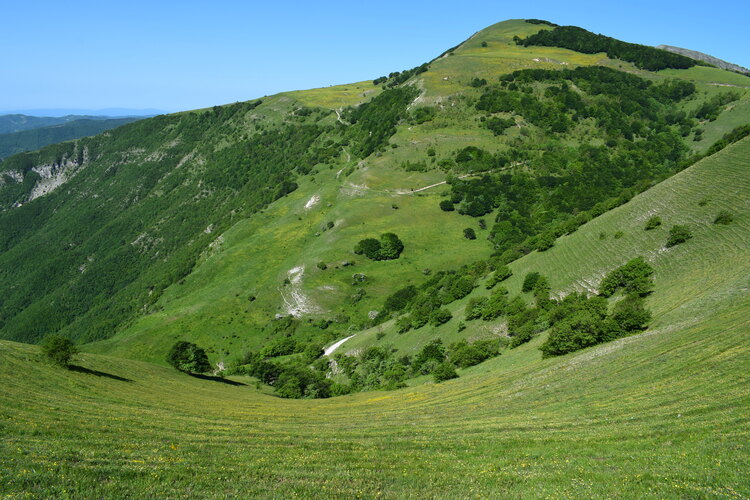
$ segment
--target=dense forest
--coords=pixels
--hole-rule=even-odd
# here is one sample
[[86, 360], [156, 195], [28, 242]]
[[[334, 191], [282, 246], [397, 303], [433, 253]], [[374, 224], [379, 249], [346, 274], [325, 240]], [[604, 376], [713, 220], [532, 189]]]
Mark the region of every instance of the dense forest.
[[624, 42], [607, 36], [592, 33], [582, 28], [574, 26], [556, 26], [550, 30], [543, 30], [524, 39], [516, 38], [516, 43], [525, 46], [542, 46], [559, 47], [590, 54], [605, 52], [609, 58], [631, 62], [638, 68], [653, 71], [670, 68], [685, 69], [693, 66], [706, 64], [682, 55], [643, 45]]

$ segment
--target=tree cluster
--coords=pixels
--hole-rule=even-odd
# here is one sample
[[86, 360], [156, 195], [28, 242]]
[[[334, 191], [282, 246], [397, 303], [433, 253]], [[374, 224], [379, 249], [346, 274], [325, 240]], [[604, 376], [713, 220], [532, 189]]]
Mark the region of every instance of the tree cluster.
[[516, 43], [525, 46], [542, 46], [559, 47], [590, 54], [605, 52], [609, 58], [632, 62], [637, 68], [655, 71], [669, 68], [686, 69], [702, 63], [685, 56], [648, 46], [624, 42], [604, 35], [596, 34], [575, 26], [557, 26], [550, 30], [542, 30], [535, 34], [523, 39], [516, 37]]

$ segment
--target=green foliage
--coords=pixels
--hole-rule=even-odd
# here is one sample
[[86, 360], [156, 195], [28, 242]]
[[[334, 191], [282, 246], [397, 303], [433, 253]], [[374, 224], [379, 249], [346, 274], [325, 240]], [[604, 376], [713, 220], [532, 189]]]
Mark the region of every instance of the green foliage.
[[439, 205], [441, 210], [446, 211], [454, 211], [455, 209], [453, 202], [450, 200], [442, 200]]
[[206, 354], [204, 350], [193, 343], [185, 341], [178, 341], [172, 346], [167, 355], [166, 359], [169, 364], [181, 372], [190, 373], [204, 373], [210, 371], [211, 367]]
[[628, 294], [646, 295], [653, 290], [653, 281], [652, 276], [654, 272], [653, 267], [642, 257], [638, 257], [628, 262], [622, 266], [608, 273], [603, 279], [599, 287], [599, 294], [604, 297], [609, 297], [621, 288]]
[[372, 260], [380, 260], [380, 256], [381, 244], [379, 240], [372, 238], [368, 238], [359, 241], [354, 248], [354, 253], [360, 255], [364, 255], [368, 258]]
[[[471, 87], [478, 88], [487, 85], [487, 80], [483, 78], [473, 77], [469, 84]], [[486, 42], [482, 42], [485, 44], [482, 46], [487, 47]]]
[[750, 124], [738, 127], [727, 133], [718, 141], [709, 148], [706, 155], [712, 155], [729, 145], [742, 139], [750, 134]]
[[462, 340], [452, 344], [448, 348], [448, 357], [451, 363], [460, 368], [465, 368], [476, 365], [486, 360], [499, 355], [499, 344], [497, 340], [478, 340], [470, 344], [466, 340]]
[[662, 224], [662, 219], [658, 216], [653, 216], [648, 219], [648, 220], [644, 228], [646, 231], [654, 229], [658, 227]]
[[434, 311], [430, 314], [430, 324], [433, 326], [438, 326], [443, 324], [447, 322], [452, 318], [452, 314], [446, 308], [441, 308]]
[[[255, 107], [255, 103], [241, 103], [212, 110], [157, 117], [131, 123], [97, 136], [52, 146], [3, 161], [2, 168], [29, 168], [25, 179], [31, 178], [31, 166], [88, 160], [86, 168], [66, 183], [66, 190], [54, 192], [16, 209], [0, 212], [0, 260], [5, 271], [2, 282], [18, 284], [13, 290], [4, 290], [0, 313], [4, 337], [33, 342], [42, 338], [47, 331], [59, 331], [82, 342], [108, 338], [139, 315], [152, 311], [164, 290], [190, 273], [202, 251], [240, 217], [251, 215], [296, 188], [295, 176], [320, 160], [313, 145], [325, 130], [313, 124], [297, 123], [266, 130], [244, 140], [232, 137], [236, 119]], [[0, 191], [0, 203], [7, 207], [18, 201], [6, 185]], [[210, 159], [203, 164], [187, 163], [183, 169], [175, 167], [191, 156]], [[230, 143], [223, 149], [214, 148], [219, 135]], [[124, 151], [145, 151], [131, 156]], [[317, 113], [304, 119], [314, 121]]]
[[416, 124], [421, 124], [431, 120], [435, 117], [436, 113], [436, 108], [429, 106], [422, 106], [415, 109], [412, 113], [412, 121]]
[[579, 311], [555, 324], [547, 339], [540, 348], [544, 357], [560, 355], [575, 351], [601, 342], [604, 337], [604, 323], [602, 318], [588, 311]]
[[526, 22], [530, 24], [542, 24], [547, 25], [552, 27], [556, 27], [560, 25], [558, 25], [549, 21], [539, 19], [535, 19], [531, 18], [533, 19], [525, 19], [525, 23]]
[[541, 273], [534, 271], [526, 274], [522, 286], [522, 292], [526, 293], [532, 291], [537, 282], [541, 277]]
[[391, 260], [398, 259], [405, 246], [395, 233], [385, 233], [381, 235], [380, 240], [369, 238], [359, 241], [354, 249], [354, 253], [363, 255], [372, 260]]
[[436, 367], [432, 373], [434, 381], [438, 383], [448, 380], [458, 378], [454, 365], [448, 361], [444, 361]]
[[516, 125], [516, 122], [512, 118], [506, 119], [498, 117], [492, 117], [485, 121], [485, 126], [490, 130], [496, 135], [500, 135], [507, 129]]
[[620, 329], [626, 332], [632, 332], [645, 329], [650, 321], [652, 316], [645, 306], [645, 300], [637, 294], [629, 294], [623, 299], [616, 303], [611, 314], [611, 318]]
[[496, 284], [501, 282], [512, 276], [512, 272], [510, 268], [506, 265], [502, 265], [495, 270], [487, 281], [486, 286], [487, 289], [492, 289]]
[[410, 285], [398, 290], [387, 297], [384, 303], [384, 309], [387, 311], [400, 311], [406, 308], [411, 300], [417, 295], [418, 291], [414, 285]]
[[712, 98], [702, 104], [694, 113], [695, 118], [699, 120], [713, 121], [717, 119], [724, 106], [740, 98], [740, 94], [738, 92], [730, 91], [713, 96]]
[[68, 338], [58, 335], [49, 335], [44, 338], [41, 344], [42, 351], [48, 361], [56, 365], [64, 367], [69, 367], [71, 360], [79, 351], [73, 342]]
[[416, 88], [408, 86], [386, 90], [368, 102], [348, 111], [345, 115], [348, 120], [354, 126], [347, 128], [346, 135], [353, 144], [352, 151], [364, 158], [368, 156], [387, 143], [389, 138], [396, 132], [396, 126], [400, 119], [405, 118], [407, 105], [420, 93]]
[[476, 234], [473, 228], [465, 228], [463, 231], [463, 236], [467, 239], [471, 240], [475, 240], [476, 238]]
[[733, 217], [732, 213], [726, 210], [721, 210], [717, 215], [713, 222], [715, 224], [729, 225], [733, 221]]
[[692, 232], [688, 226], [684, 225], [676, 225], [670, 228], [668, 238], [666, 244], [667, 248], [683, 243], [692, 238]]
[[543, 30], [522, 40], [516, 40], [519, 45], [528, 46], [543, 46], [560, 47], [584, 53], [592, 54], [605, 52], [609, 58], [618, 59], [634, 63], [638, 68], [652, 71], [656, 71], [668, 68], [683, 69], [693, 67], [699, 62], [688, 57], [647, 46], [623, 42], [606, 36], [595, 34], [581, 28], [573, 26], [558, 26], [551, 30]]
[[431, 341], [424, 345], [414, 358], [412, 362], [412, 370], [414, 373], [425, 374], [431, 374], [439, 365], [445, 361], [446, 355], [446, 351], [441, 339], [438, 338]]

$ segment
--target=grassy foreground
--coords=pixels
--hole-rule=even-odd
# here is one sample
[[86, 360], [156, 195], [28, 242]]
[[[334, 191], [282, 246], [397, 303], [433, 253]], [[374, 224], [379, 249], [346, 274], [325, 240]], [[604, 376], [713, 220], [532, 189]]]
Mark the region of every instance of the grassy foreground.
[[254, 388], [192, 378], [149, 364], [85, 354], [78, 363], [99, 374], [65, 371], [37, 362], [38, 347], [0, 342], [0, 380], [5, 388], [0, 397], [0, 492], [8, 498], [41, 497], [267, 497], [438, 498], [559, 497], [746, 498], [750, 493], [750, 425], [746, 416], [749, 405], [750, 327], [746, 313], [750, 301], [746, 297], [703, 323], [686, 330], [660, 329], [571, 355], [517, 366], [509, 359], [501, 359], [505, 368], [469, 375], [452, 382], [385, 393], [365, 393], [329, 400], [281, 400], [257, 392]]

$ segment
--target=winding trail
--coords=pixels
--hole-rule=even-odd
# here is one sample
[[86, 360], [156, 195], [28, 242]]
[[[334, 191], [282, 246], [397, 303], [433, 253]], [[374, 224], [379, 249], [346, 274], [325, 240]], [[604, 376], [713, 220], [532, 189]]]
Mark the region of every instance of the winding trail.
[[340, 346], [348, 340], [355, 336], [356, 334], [347, 337], [338, 341], [330, 346], [324, 350], [324, 354], [325, 356], [329, 356], [333, 354]]

